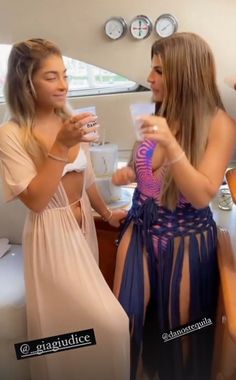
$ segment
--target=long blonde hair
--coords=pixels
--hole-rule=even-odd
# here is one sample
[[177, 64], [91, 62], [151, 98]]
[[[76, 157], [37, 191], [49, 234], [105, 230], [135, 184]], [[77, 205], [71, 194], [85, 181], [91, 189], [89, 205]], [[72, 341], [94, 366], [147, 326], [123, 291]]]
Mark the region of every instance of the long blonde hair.
[[[223, 104], [216, 83], [216, 78], [214, 58], [211, 50], [207, 43], [198, 35], [191, 33], [177, 33], [172, 36], [164, 39], [160, 39], [153, 44], [151, 51], [151, 58], [155, 55], [160, 57], [163, 65], [163, 76], [165, 91], [164, 98], [158, 114], [166, 117], [168, 124], [175, 134], [177, 140], [185, 152], [192, 165], [196, 168], [206, 147], [209, 131], [210, 121], [218, 108], [224, 109]], [[179, 194], [174, 181], [169, 172], [167, 171], [164, 181], [162, 196], [162, 204], [172, 209], [176, 206]]]
[[[8, 61], [8, 67], [5, 85], [4, 89], [6, 101], [8, 106], [11, 118], [18, 124], [21, 130], [24, 147], [36, 164], [40, 163], [44, 158], [46, 154], [46, 146], [35, 135], [33, 130], [34, 124], [35, 111], [37, 100], [36, 93], [33, 85], [32, 78], [35, 73], [39, 68], [42, 60], [52, 55], [62, 56], [59, 48], [51, 42], [43, 39], [35, 38], [37, 39], [31, 39], [14, 44], [11, 50]], [[69, 115], [69, 111], [66, 107], [54, 112], [63, 118], [67, 118]]]

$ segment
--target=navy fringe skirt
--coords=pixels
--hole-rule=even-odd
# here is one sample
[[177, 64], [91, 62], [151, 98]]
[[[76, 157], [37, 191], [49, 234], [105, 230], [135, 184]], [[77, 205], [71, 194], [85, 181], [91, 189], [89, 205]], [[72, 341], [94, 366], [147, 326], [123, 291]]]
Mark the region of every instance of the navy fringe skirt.
[[[125, 263], [119, 297], [119, 301], [129, 316], [131, 336], [131, 380], [135, 380], [139, 359], [141, 354], [145, 370], [152, 380], [157, 372], [160, 380], [210, 380], [211, 362], [213, 349], [214, 327], [218, 295], [218, 284], [219, 280], [216, 251], [217, 243], [217, 230], [210, 208], [198, 209], [193, 208], [191, 204], [187, 203], [176, 208], [173, 212], [157, 204], [154, 199], [145, 197], [136, 188], [133, 199], [133, 204], [121, 233], [120, 240], [132, 221], [133, 228]], [[180, 287], [182, 275], [184, 253], [188, 247], [190, 288], [189, 317], [186, 331], [180, 322]], [[144, 280], [143, 257], [144, 250], [148, 255], [148, 266], [150, 285], [150, 299], [145, 315], [144, 304]], [[174, 339], [162, 339], [174, 335], [173, 329], [180, 332], [188, 331], [188, 356], [184, 362], [182, 351], [181, 336]], [[193, 324], [208, 321], [207, 326], [194, 330]], [[177, 253], [173, 254], [178, 242]]]

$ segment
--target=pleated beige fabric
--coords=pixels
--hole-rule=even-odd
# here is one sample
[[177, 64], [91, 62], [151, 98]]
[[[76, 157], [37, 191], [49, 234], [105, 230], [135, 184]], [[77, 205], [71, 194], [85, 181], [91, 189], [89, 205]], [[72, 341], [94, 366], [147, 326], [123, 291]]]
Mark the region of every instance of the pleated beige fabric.
[[[88, 197], [84, 188], [81, 203], [85, 217], [83, 228], [84, 234], [80, 229], [71, 209], [62, 182], [44, 211], [40, 213], [29, 212], [26, 220], [23, 237], [28, 328], [28, 339], [32, 340], [93, 328], [97, 345], [59, 352], [30, 359], [32, 380], [129, 380], [129, 341], [128, 318], [106, 283], [100, 271], [86, 239], [86, 229], [91, 223]], [[36, 170], [32, 161], [23, 148], [21, 141], [18, 127], [13, 123], [0, 127], [0, 156], [5, 189], [6, 200], [12, 199], [25, 189], [35, 175]], [[96, 239], [91, 229], [89, 233], [92, 240]]]

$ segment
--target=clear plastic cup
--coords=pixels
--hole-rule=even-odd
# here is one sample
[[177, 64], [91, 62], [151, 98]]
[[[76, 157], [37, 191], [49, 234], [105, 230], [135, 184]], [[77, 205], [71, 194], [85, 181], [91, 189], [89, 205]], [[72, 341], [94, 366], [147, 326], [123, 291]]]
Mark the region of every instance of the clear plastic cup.
[[[86, 113], [87, 112], [91, 113], [95, 115], [96, 115], [96, 107], [94, 106], [89, 106], [87, 107], [79, 108], [75, 110], [74, 109], [74, 114]], [[98, 141], [99, 135], [97, 130], [86, 134], [87, 137], [93, 137], [95, 142], [97, 139]], [[90, 128], [96, 126], [97, 122], [97, 119], [96, 121], [90, 122], [86, 124], [86, 128]]]
[[222, 210], [223, 210], [227, 211], [232, 209], [233, 205], [233, 201], [231, 195], [231, 193], [228, 187], [229, 186], [221, 186], [218, 193], [218, 207]]
[[155, 103], [138, 103], [134, 104], [131, 104], [130, 106], [130, 110], [134, 128], [136, 139], [139, 141], [143, 140], [143, 137], [140, 128], [142, 124], [142, 122], [139, 118], [140, 116], [149, 115], [154, 115], [155, 113]]

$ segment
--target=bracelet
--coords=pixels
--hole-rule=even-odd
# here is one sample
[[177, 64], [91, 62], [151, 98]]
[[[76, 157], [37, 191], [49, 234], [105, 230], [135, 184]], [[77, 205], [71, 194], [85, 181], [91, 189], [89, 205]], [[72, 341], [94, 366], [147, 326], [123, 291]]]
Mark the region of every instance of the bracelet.
[[110, 213], [108, 217], [106, 218], [107, 217], [102, 217], [102, 218], [105, 222], [109, 222], [111, 219], [113, 215], [113, 213], [111, 209], [107, 208], [107, 211]]
[[65, 159], [54, 155], [50, 153], [48, 153], [48, 157], [55, 160], [66, 163], [68, 162], [68, 159]]
[[176, 158], [167, 162], [167, 164], [168, 166], [173, 164], [179, 161], [184, 157], [185, 153], [183, 150]]

